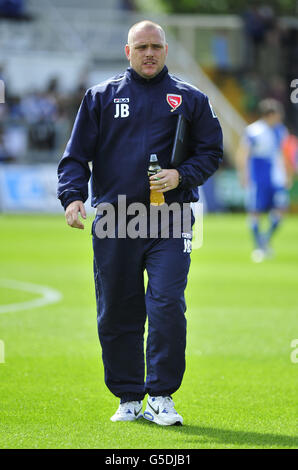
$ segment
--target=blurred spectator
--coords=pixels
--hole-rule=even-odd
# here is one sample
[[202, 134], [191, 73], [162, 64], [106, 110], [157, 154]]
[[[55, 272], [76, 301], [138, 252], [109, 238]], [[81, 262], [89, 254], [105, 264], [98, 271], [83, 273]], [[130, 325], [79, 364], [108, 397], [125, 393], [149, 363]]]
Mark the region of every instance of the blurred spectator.
[[4, 135], [4, 129], [2, 125], [0, 125], [0, 163], [6, 162], [10, 162], [12, 159], [7, 148], [6, 147]]
[[87, 86], [82, 82], [80, 82], [74, 91], [69, 97], [68, 104], [68, 111], [71, 123], [72, 122], [73, 123], [82, 100], [87, 89]]
[[54, 121], [41, 117], [39, 120], [31, 124], [29, 128], [29, 144], [32, 149], [39, 150], [53, 150], [55, 147], [55, 128]]
[[292, 80], [298, 78], [298, 28], [288, 27], [277, 18], [271, 5], [265, 4], [255, 1], [244, 12], [242, 16], [244, 21], [244, 30], [246, 34], [246, 63], [242, 70], [238, 71], [237, 78], [243, 92], [243, 111], [246, 118], [250, 121], [256, 120], [257, 103], [264, 98], [273, 98], [282, 103], [285, 109], [285, 123], [293, 132], [298, 137], [298, 106], [290, 101], [290, 84]]
[[59, 78], [57, 77], [53, 77], [49, 80], [48, 84], [46, 88], [46, 92], [49, 97], [52, 97], [52, 99], [57, 100], [59, 96]]
[[281, 40], [280, 30], [276, 27], [275, 27], [268, 30], [264, 35], [263, 41], [259, 48], [258, 61], [256, 65], [259, 72], [264, 78], [271, 78], [279, 74], [284, 69], [283, 62], [283, 54]]
[[19, 96], [14, 95], [9, 97], [5, 105], [5, 109], [3, 113], [1, 121], [2, 121], [2, 127], [3, 143], [5, 148], [11, 159], [17, 161], [21, 161], [25, 156], [27, 149], [27, 131], [25, 122], [21, 112], [20, 104], [21, 100]]
[[[285, 80], [282, 76], [277, 74], [268, 80], [269, 88], [267, 89], [267, 93], [273, 98], [282, 103], [283, 106], [286, 107], [288, 100], [288, 88]], [[265, 92], [264, 95], [266, 94]]]
[[290, 167], [290, 171], [293, 173], [298, 173], [298, 138], [294, 135], [290, 133], [287, 137], [284, 142], [283, 148], [283, 152], [285, 156], [287, 166]]
[[55, 98], [46, 92], [35, 92], [24, 98], [21, 103], [21, 112], [29, 126], [28, 132], [29, 138], [29, 144], [30, 148], [38, 150], [53, 150], [55, 146], [55, 122], [57, 115], [57, 104]]
[[240, 82], [245, 92], [243, 98], [243, 106], [245, 112], [254, 114], [257, 109], [260, 97], [264, 95], [266, 89], [266, 85], [262, 79], [255, 70], [255, 72], [251, 71], [252, 72], [245, 73], [240, 80]]
[[137, 9], [136, 5], [135, 0], [120, 0], [120, 8], [122, 8], [124, 10], [132, 11], [136, 11]]
[[24, 160], [27, 149], [27, 140], [28, 140], [26, 127], [19, 122], [14, 122], [4, 128], [4, 132], [3, 137], [4, 146], [11, 160], [18, 162], [23, 162]]
[[273, 27], [275, 20], [275, 16], [272, 7], [266, 4], [260, 4], [256, 0], [243, 12], [244, 30], [247, 38], [246, 49], [247, 67], [250, 68], [255, 66], [255, 64], [259, 63], [259, 53], [260, 47], [263, 43], [266, 32]]
[[291, 80], [298, 77], [298, 28], [290, 28], [287, 30], [285, 30], [283, 37], [283, 47], [285, 59], [285, 72], [289, 80]]
[[[4, 84], [5, 88], [5, 97], [6, 99], [9, 93], [9, 89], [8, 85], [9, 81], [8, 81], [5, 69], [5, 65], [2, 63], [0, 63], [0, 80], [2, 80]], [[1, 118], [1, 109], [0, 111], [0, 120]]]
[[59, 159], [68, 139], [74, 119], [87, 88], [87, 71], [85, 70], [79, 80], [77, 86], [72, 92], [65, 94], [60, 92], [59, 81], [57, 77], [52, 77], [42, 90], [33, 90], [21, 96], [11, 95], [7, 97], [6, 103], [0, 105], [0, 123], [1, 131], [0, 158], [1, 162], [51, 161]]
[[73, 119], [71, 119], [68, 110], [68, 101], [66, 98], [60, 97], [57, 104], [57, 114], [55, 124], [55, 148], [57, 152], [57, 158], [63, 153], [68, 139], [70, 135], [71, 130], [73, 123]]
[[56, 111], [57, 110], [56, 105], [55, 99], [49, 95], [45, 92], [33, 92], [22, 99], [21, 104], [21, 110], [23, 115], [27, 121], [32, 123], [37, 122], [43, 119], [48, 120], [54, 120]]
[[218, 32], [213, 36], [212, 41], [212, 50], [217, 69], [222, 72], [223, 72], [229, 69], [231, 65], [231, 62], [229, 52], [229, 45], [227, 35], [225, 30], [220, 31], [216, 31]]
[[29, 15], [27, 15], [26, 8], [26, 4], [25, 0], [0, 0], [0, 17], [15, 19], [29, 19]]
[[4, 65], [2, 64], [0, 64], [0, 79], [4, 80], [5, 74], [4, 69]]

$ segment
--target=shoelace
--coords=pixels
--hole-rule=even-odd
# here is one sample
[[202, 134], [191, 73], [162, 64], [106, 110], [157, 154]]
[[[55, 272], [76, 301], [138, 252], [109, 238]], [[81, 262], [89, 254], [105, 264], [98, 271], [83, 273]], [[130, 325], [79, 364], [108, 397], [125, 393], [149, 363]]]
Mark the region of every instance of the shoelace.
[[135, 402], [126, 402], [122, 404], [120, 404], [118, 409], [118, 413], [127, 413], [128, 411], [133, 412], [134, 407], [139, 407], [142, 405], [137, 401], [133, 401]]
[[160, 396], [162, 397], [157, 397], [155, 398], [160, 399], [160, 406], [163, 411], [164, 409], [171, 412], [175, 412], [174, 405], [174, 403], [172, 399], [168, 396]]

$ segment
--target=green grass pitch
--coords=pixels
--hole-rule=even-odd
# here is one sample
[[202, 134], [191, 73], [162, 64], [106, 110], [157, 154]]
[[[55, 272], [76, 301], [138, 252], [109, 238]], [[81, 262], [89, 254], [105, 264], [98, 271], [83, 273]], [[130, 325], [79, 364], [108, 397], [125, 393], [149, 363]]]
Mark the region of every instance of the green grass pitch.
[[[298, 239], [298, 221], [295, 215], [288, 216], [272, 243], [277, 256], [260, 264], [250, 262], [251, 241], [244, 215], [207, 215], [204, 219], [204, 245], [192, 253], [192, 263], [186, 295], [188, 308], [187, 367], [182, 386], [173, 397], [177, 408], [184, 418], [184, 427], [160, 427], [142, 419], [131, 423], [112, 423], [109, 418], [118, 406], [118, 400], [104, 386], [100, 347], [98, 342], [92, 268], [91, 217], [87, 220], [84, 232], [66, 227], [63, 216], [0, 215], [0, 279], [26, 282], [50, 287], [61, 292], [64, 298], [59, 302], [34, 308], [0, 314], [0, 339], [5, 349], [5, 362], [0, 363], [0, 448], [89, 448], [114, 449], [278, 448], [298, 448], [297, 405], [298, 364], [291, 360], [292, 340], [298, 338], [298, 291], [297, 287]], [[41, 295], [5, 287], [0, 287], [0, 306], [30, 301]]]

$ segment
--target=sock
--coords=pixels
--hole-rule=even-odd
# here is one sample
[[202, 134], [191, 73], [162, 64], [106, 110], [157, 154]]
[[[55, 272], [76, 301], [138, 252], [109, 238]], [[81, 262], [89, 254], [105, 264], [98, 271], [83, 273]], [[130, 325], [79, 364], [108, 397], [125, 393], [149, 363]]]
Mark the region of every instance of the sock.
[[279, 226], [281, 221], [281, 217], [280, 215], [275, 213], [271, 213], [269, 216], [270, 224], [268, 231], [266, 233], [266, 242], [268, 243], [270, 240], [273, 234]]
[[256, 248], [261, 249], [262, 249], [263, 245], [262, 241], [262, 237], [260, 231], [260, 225], [259, 218], [254, 216], [250, 216], [250, 222], [249, 220], [250, 226], [250, 227], [253, 237], [255, 245]]

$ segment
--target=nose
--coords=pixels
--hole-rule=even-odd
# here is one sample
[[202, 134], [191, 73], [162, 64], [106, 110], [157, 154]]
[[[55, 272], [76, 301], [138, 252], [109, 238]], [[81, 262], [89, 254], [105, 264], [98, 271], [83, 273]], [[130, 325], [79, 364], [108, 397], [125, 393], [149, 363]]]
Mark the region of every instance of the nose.
[[149, 55], [149, 57], [153, 56], [153, 48], [150, 46], [149, 45], [146, 51], [146, 56], [148, 57]]

